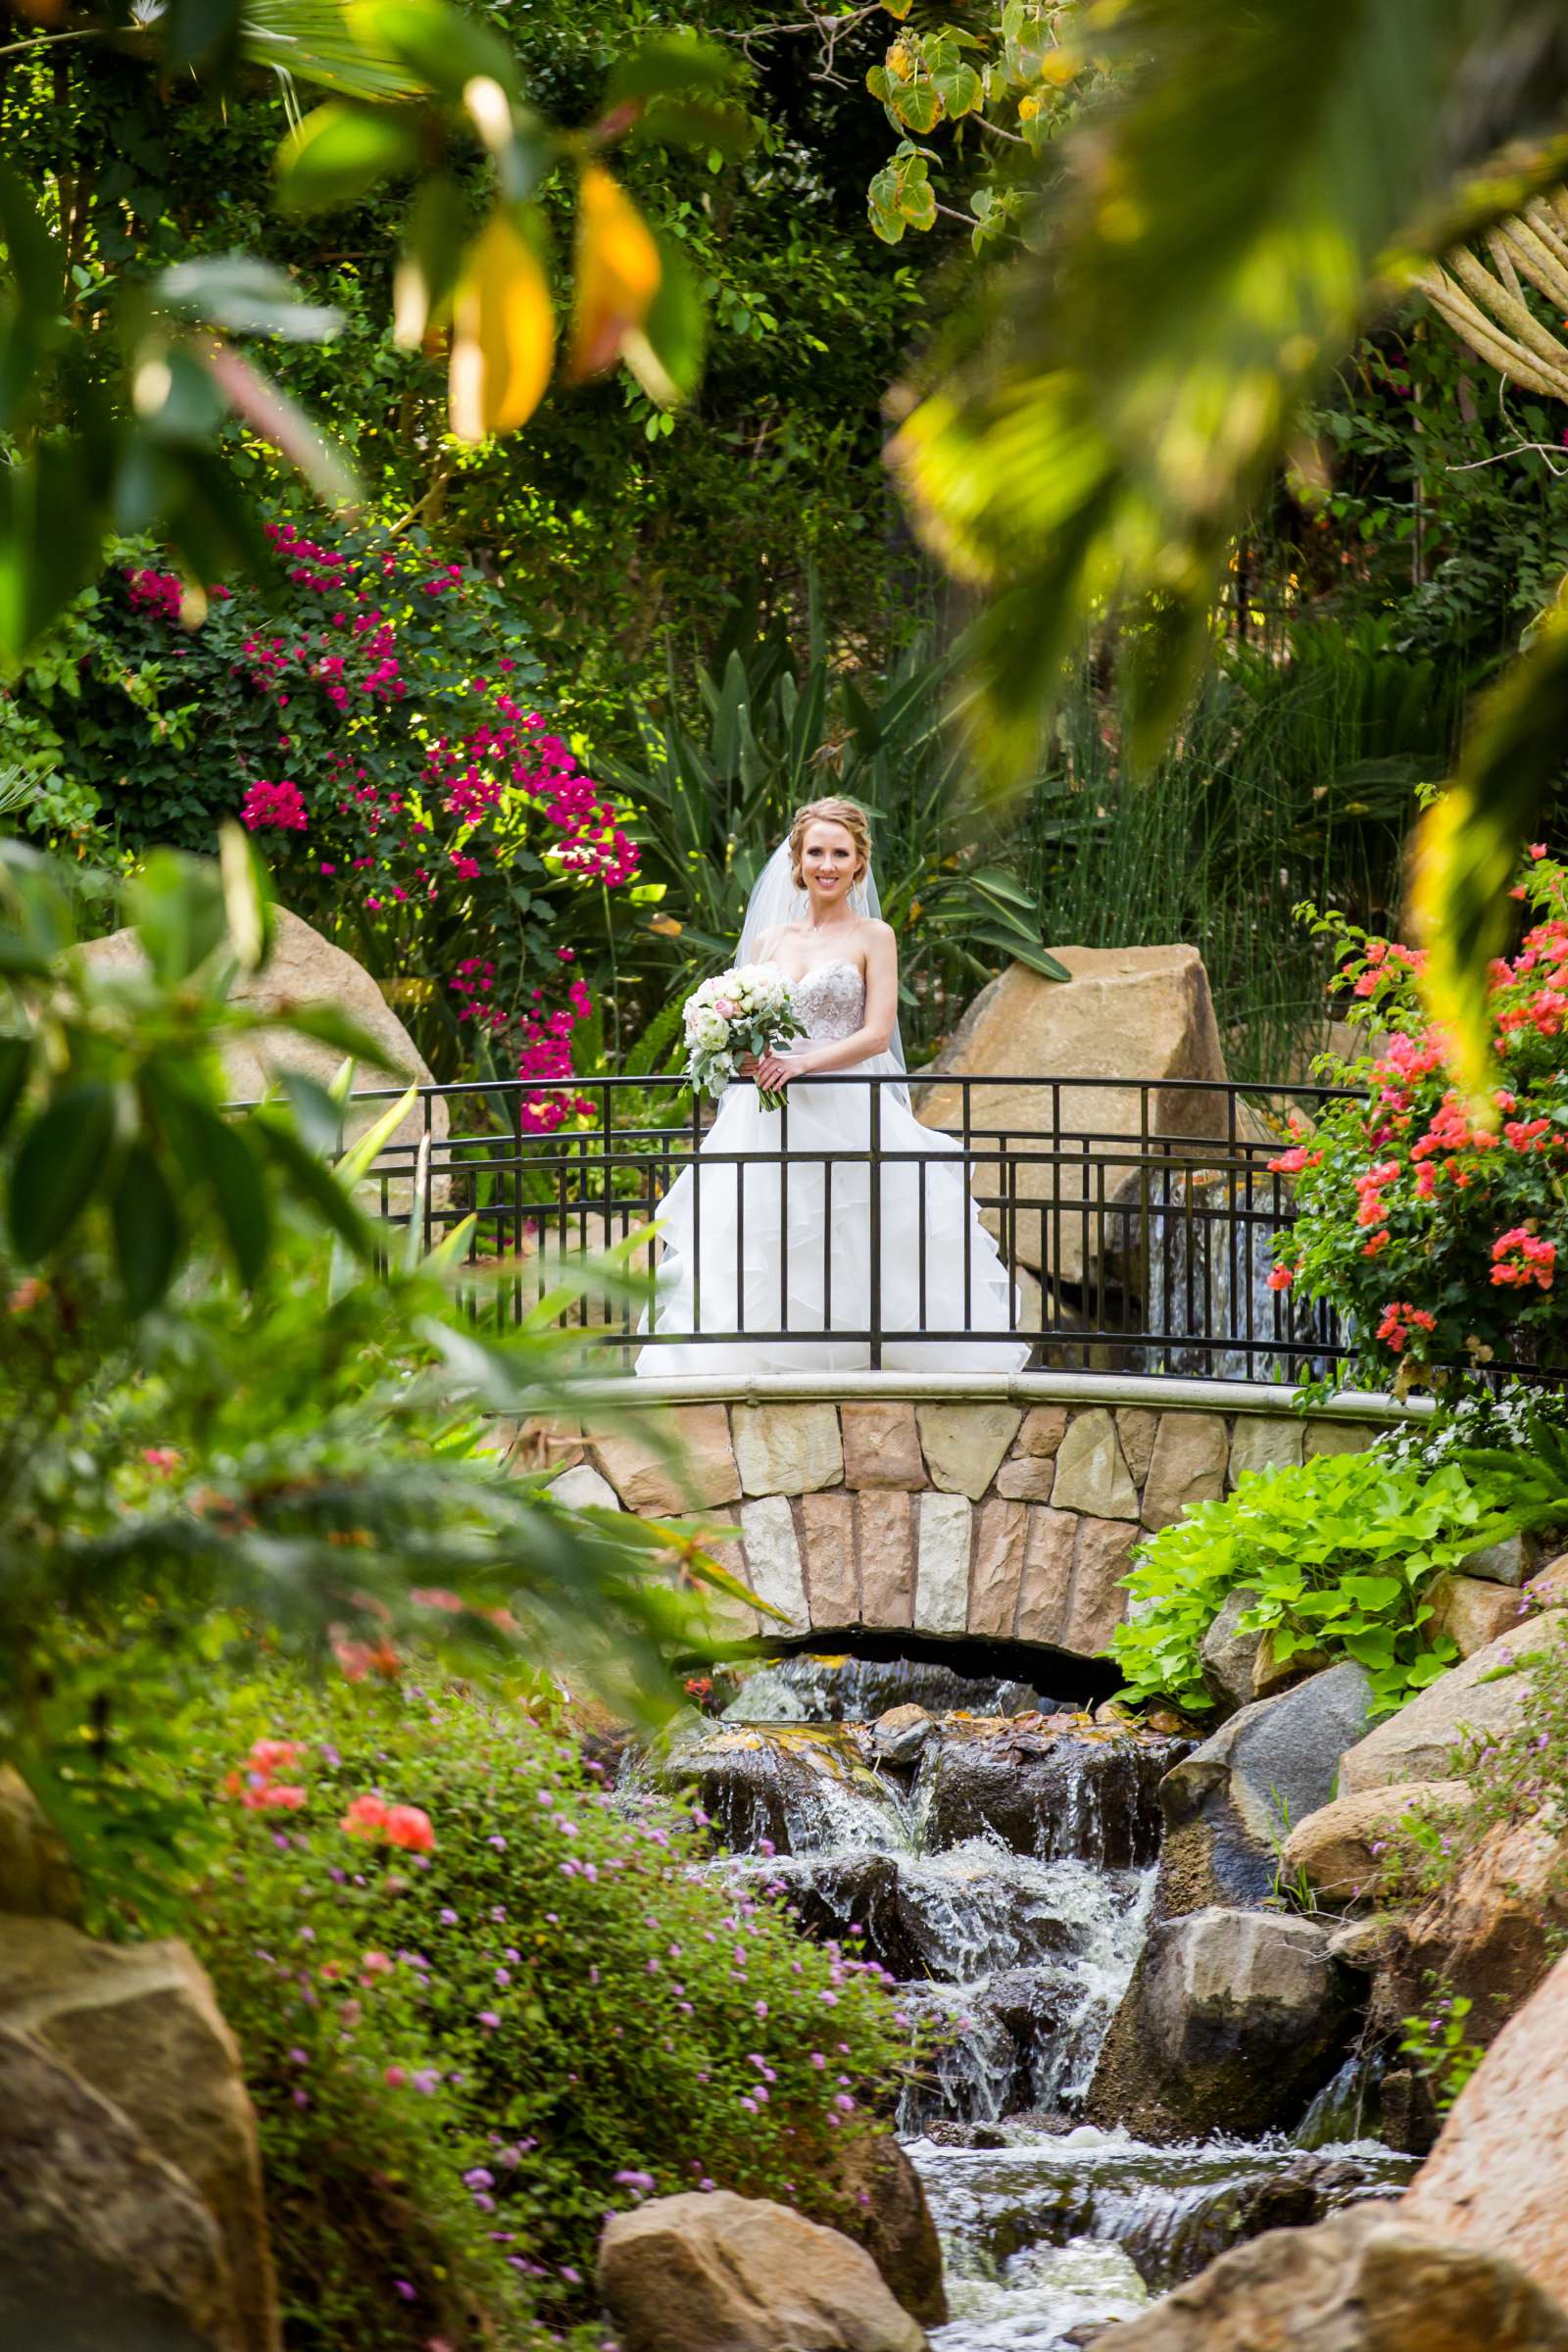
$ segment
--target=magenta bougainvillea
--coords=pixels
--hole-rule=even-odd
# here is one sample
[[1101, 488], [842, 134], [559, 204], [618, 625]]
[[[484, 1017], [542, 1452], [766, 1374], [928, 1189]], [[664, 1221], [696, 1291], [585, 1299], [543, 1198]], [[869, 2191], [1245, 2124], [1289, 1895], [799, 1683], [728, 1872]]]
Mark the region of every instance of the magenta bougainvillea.
[[1491, 1010], [1499, 1083], [1486, 1107], [1471, 1102], [1454, 1080], [1445, 1036], [1427, 1020], [1417, 990], [1420, 954], [1328, 918], [1343, 950], [1339, 978], [1354, 999], [1351, 1019], [1369, 1027], [1375, 1051], [1330, 1073], [1365, 1090], [1364, 1100], [1333, 1102], [1269, 1164], [1294, 1180], [1299, 1218], [1281, 1242], [1271, 1285], [1334, 1303], [1350, 1322], [1357, 1377], [1403, 1381], [1500, 1364], [1559, 1367], [1568, 1357], [1568, 1272], [1558, 1265], [1568, 1227], [1568, 872], [1537, 843], [1513, 893], [1532, 913], [1517, 953], [1491, 967]]
[[587, 1110], [572, 1082], [574, 1041], [595, 1007], [574, 963], [574, 935], [603, 936], [639, 866], [623, 811], [538, 707], [538, 667], [499, 590], [466, 565], [433, 558], [416, 542], [359, 535], [331, 539], [277, 521], [268, 527], [290, 592], [282, 612], [243, 588], [193, 636], [182, 623], [181, 582], [146, 565], [124, 573], [127, 605], [176, 666], [223, 655], [220, 720], [238, 758], [227, 806], [260, 840], [284, 902], [357, 955], [390, 991], [437, 1075], [516, 1075], [533, 1082], [521, 1104], [525, 1128], [547, 1133]]

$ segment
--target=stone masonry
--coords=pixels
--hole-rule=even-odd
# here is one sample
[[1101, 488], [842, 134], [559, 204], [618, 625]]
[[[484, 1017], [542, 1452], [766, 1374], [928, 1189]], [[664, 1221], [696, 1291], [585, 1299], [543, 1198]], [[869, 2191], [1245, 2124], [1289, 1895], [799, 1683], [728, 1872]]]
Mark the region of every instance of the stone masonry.
[[515, 1457], [531, 1465], [565, 1458], [563, 1494], [662, 1518], [688, 1513], [715, 1531], [714, 1554], [778, 1615], [725, 1605], [725, 1633], [774, 1635], [856, 1628], [1027, 1641], [1086, 1658], [1102, 1650], [1126, 1610], [1122, 1583], [1140, 1539], [1249, 1473], [1318, 1451], [1366, 1446], [1378, 1433], [1373, 1424], [1330, 1418], [1077, 1404], [882, 1400], [661, 1403], [651, 1415], [648, 1435], [523, 1431]]

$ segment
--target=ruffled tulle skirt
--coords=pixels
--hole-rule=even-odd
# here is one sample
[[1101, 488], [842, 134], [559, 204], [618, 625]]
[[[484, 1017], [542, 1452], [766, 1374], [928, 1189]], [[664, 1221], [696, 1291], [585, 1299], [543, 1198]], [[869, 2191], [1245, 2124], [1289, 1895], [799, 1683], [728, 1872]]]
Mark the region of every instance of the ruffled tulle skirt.
[[[1016, 1289], [970, 1198], [957, 1143], [921, 1125], [891, 1088], [806, 1082], [790, 1086], [785, 1112], [764, 1111], [752, 1085], [730, 1087], [695, 1160], [678, 1178], [659, 1211], [662, 1245], [654, 1307], [641, 1330], [683, 1336], [642, 1348], [635, 1367], [640, 1376], [866, 1369], [874, 1315], [884, 1369], [932, 1371], [1016, 1371], [1029, 1357], [1029, 1342], [1014, 1335], [1019, 1318]], [[872, 1091], [879, 1091], [877, 1157], [871, 1161]], [[869, 1156], [836, 1162], [825, 1155], [848, 1151]]]

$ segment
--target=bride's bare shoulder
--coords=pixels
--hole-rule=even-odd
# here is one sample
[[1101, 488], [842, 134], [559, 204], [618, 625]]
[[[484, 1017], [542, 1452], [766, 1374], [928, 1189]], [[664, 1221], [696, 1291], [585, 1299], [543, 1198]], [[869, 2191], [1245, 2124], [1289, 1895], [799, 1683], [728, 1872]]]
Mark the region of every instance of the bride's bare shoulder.
[[860, 933], [862, 944], [869, 950], [875, 947], [890, 946], [896, 948], [896, 935], [891, 925], [879, 917], [866, 916], [861, 918]]

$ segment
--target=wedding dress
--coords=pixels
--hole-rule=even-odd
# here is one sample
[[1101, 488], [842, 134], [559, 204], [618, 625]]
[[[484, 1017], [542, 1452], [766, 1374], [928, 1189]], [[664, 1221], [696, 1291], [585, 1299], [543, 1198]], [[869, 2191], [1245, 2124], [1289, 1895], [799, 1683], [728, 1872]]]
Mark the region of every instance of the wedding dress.
[[[653, 1312], [654, 1331], [684, 1336], [640, 1349], [637, 1374], [743, 1375], [760, 1371], [856, 1371], [871, 1365], [870, 1331], [874, 1254], [880, 1274], [881, 1365], [896, 1370], [1017, 1370], [1026, 1362], [1030, 1345], [1016, 1336], [1015, 1288], [970, 1198], [958, 1144], [913, 1117], [904, 1085], [868, 1086], [857, 1073], [903, 1065], [881, 1054], [832, 1078], [792, 1080], [782, 1110], [764, 1111], [750, 1083], [728, 1086], [711, 1129], [659, 1209], [663, 1245]], [[794, 983], [797, 1006], [809, 1041], [843, 1040], [861, 1026], [866, 984], [855, 963], [833, 959]], [[873, 1091], [880, 1094], [876, 1159], [829, 1163], [825, 1153], [871, 1150]]]

